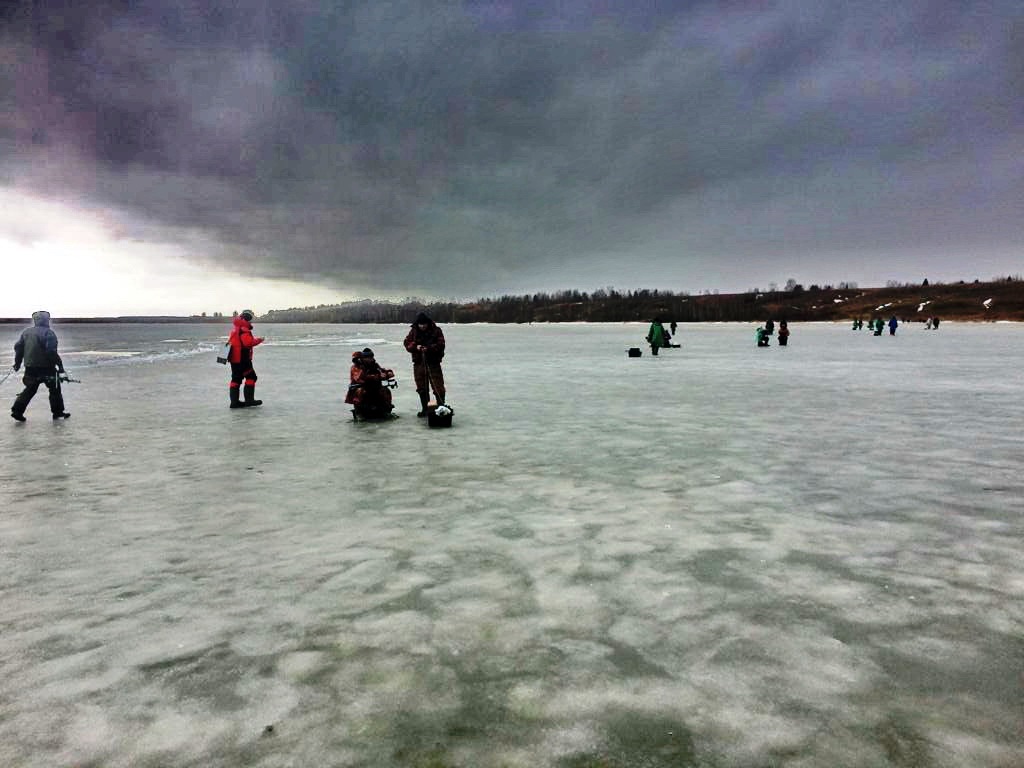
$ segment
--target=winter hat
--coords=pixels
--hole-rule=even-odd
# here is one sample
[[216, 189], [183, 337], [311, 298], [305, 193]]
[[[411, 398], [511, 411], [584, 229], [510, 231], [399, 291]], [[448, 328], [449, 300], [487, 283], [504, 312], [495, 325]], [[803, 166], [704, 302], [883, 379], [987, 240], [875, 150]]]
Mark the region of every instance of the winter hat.
[[415, 322], [417, 324], [430, 324], [431, 322], [430, 318], [423, 312], [420, 312], [417, 316]]
[[48, 326], [50, 319], [50, 313], [46, 311], [40, 310], [41, 311], [33, 312], [31, 318], [35, 326]]
[[362, 358], [363, 354], [363, 353], [357, 350], [353, 352], [351, 356], [353, 361], [356, 361]]
[[364, 348], [361, 353], [363, 357], [366, 357], [373, 358], [374, 356], [372, 349], [368, 348]]
[[252, 321], [254, 317], [254, 312], [250, 309], [244, 309], [240, 314], [243, 319], [247, 321]]

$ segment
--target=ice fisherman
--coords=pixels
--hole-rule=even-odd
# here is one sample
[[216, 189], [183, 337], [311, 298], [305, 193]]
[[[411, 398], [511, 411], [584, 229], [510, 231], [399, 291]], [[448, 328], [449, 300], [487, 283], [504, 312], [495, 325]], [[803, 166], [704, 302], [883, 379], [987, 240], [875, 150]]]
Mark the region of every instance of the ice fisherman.
[[[246, 309], [234, 318], [232, 331], [229, 337], [230, 352], [228, 358], [231, 369], [231, 379], [229, 387], [230, 408], [252, 407], [262, 405], [262, 400], [255, 399], [255, 388], [258, 377], [254, 369], [252, 359], [254, 347], [264, 342], [264, 338], [254, 336], [252, 322], [254, 315], [252, 310]], [[244, 384], [244, 400], [240, 400], [239, 390]]]
[[429, 394], [432, 387], [438, 405], [444, 404], [446, 392], [441, 362], [445, 352], [445, 339], [442, 331], [425, 313], [420, 312], [412, 324], [404, 342], [405, 347], [412, 357], [415, 386], [421, 403], [421, 410], [417, 413], [417, 417], [426, 417], [428, 412]]
[[894, 336], [899, 323], [895, 315], [892, 315], [889, 321], [888, 320], [889, 333]]
[[24, 414], [30, 402], [37, 392], [40, 385], [44, 384], [48, 388], [50, 409], [54, 420], [70, 418], [70, 413], [65, 411], [59, 376], [66, 374], [63, 363], [58, 353], [58, 338], [50, 326], [50, 312], [40, 310], [32, 314], [33, 326], [25, 329], [14, 346], [15, 357], [12, 371], [17, 372], [24, 361], [25, 369], [23, 380], [25, 388], [17, 397], [11, 408], [11, 417], [20, 422], [26, 421]]
[[766, 322], [764, 328], [769, 337], [770, 336], [773, 335], [775, 330], [775, 324], [773, 319], [769, 318]]
[[655, 317], [652, 321], [645, 339], [651, 346], [652, 355], [657, 356], [660, 348], [668, 346], [669, 342], [667, 337], [668, 335], [659, 317]]
[[358, 410], [376, 411], [379, 415], [386, 416], [393, 408], [392, 397], [389, 387], [383, 386], [382, 382], [394, 378], [394, 371], [383, 368], [377, 363], [372, 349], [366, 348], [352, 353], [352, 364], [350, 370], [350, 383], [344, 402], [352, 405]]
[[768, 332], [763, 326], [759, 326], [756, 330], [755, 334], [756, 336], [756, 342], [758, 347], [768, 347], [770, 338]]
[[787, 346], [790, 333], [787, 322], [786, 320], [781, 320], [779, 324], [778, 333], [778, 344], [781, 346]]

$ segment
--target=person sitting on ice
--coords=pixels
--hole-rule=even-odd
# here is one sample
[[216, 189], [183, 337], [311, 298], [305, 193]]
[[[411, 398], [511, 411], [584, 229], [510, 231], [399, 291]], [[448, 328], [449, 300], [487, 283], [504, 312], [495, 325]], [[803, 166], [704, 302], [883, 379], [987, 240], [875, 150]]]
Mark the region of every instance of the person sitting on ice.
[[756, 341], [758, 347], [769, 347], [769, 335], [767, 331], [763, 326], [759, 326], [756, 330]]
[[389, 369], [383, 369], [376, 361], [372, 349], [366, 347], [365, 350], [353, 352], [350, 373], [350, 383], [344, 402], [350, 404], [357, 410], [368, 412], [376, 412], [381, 415], [388, 415], [393, 408], [391, 391], [381, 383], [394, 378], [394, 372]]
[[781, 346], [787, 346], [790, 333], [787, 322], [786, 320], [781, 320], [779, 324], [778, 335], [778, 344]]

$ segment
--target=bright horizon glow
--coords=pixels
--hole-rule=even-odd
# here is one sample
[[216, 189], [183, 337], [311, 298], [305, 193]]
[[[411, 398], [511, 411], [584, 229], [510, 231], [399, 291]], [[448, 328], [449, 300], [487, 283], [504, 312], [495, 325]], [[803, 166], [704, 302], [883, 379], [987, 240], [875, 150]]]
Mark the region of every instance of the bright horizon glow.
[[274, 309], [342, 302], [354, 298], [336, 290], [298, 281], [257, 278], [199, 266], [186, 260], [182, 246], [121, 239], [101, 214], [88, 213], [65, 203], [56, 203], [9, 190], [0, 193], [0, 232], [15, 233], [15, 237], [0, 235], [4, 278], [0, 283], [0, 317], [29, 317], [34, 310], [45, 309], [55, 317], [94, 317], [132, 315], [192, 315], [219, 312], [229, 315], [248, 307], [259, 313]]

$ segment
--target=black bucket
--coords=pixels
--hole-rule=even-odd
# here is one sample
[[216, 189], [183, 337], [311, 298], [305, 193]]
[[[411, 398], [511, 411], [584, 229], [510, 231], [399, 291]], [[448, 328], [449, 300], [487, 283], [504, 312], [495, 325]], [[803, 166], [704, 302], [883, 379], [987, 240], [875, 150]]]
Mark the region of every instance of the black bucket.
[[642, 356], [642, 352], [640, 348], [633, 347], [628, 349], [627, 353], [629, 358], [638, 358]]
[[429, 427], [452, 427], [452, 421], [453, 411], [450, 406], [444, 406], [447, 410], [447, 414], [441, 415], [436, 413], [438, 405], [431, 404], [427, 406], [427, 422]]

